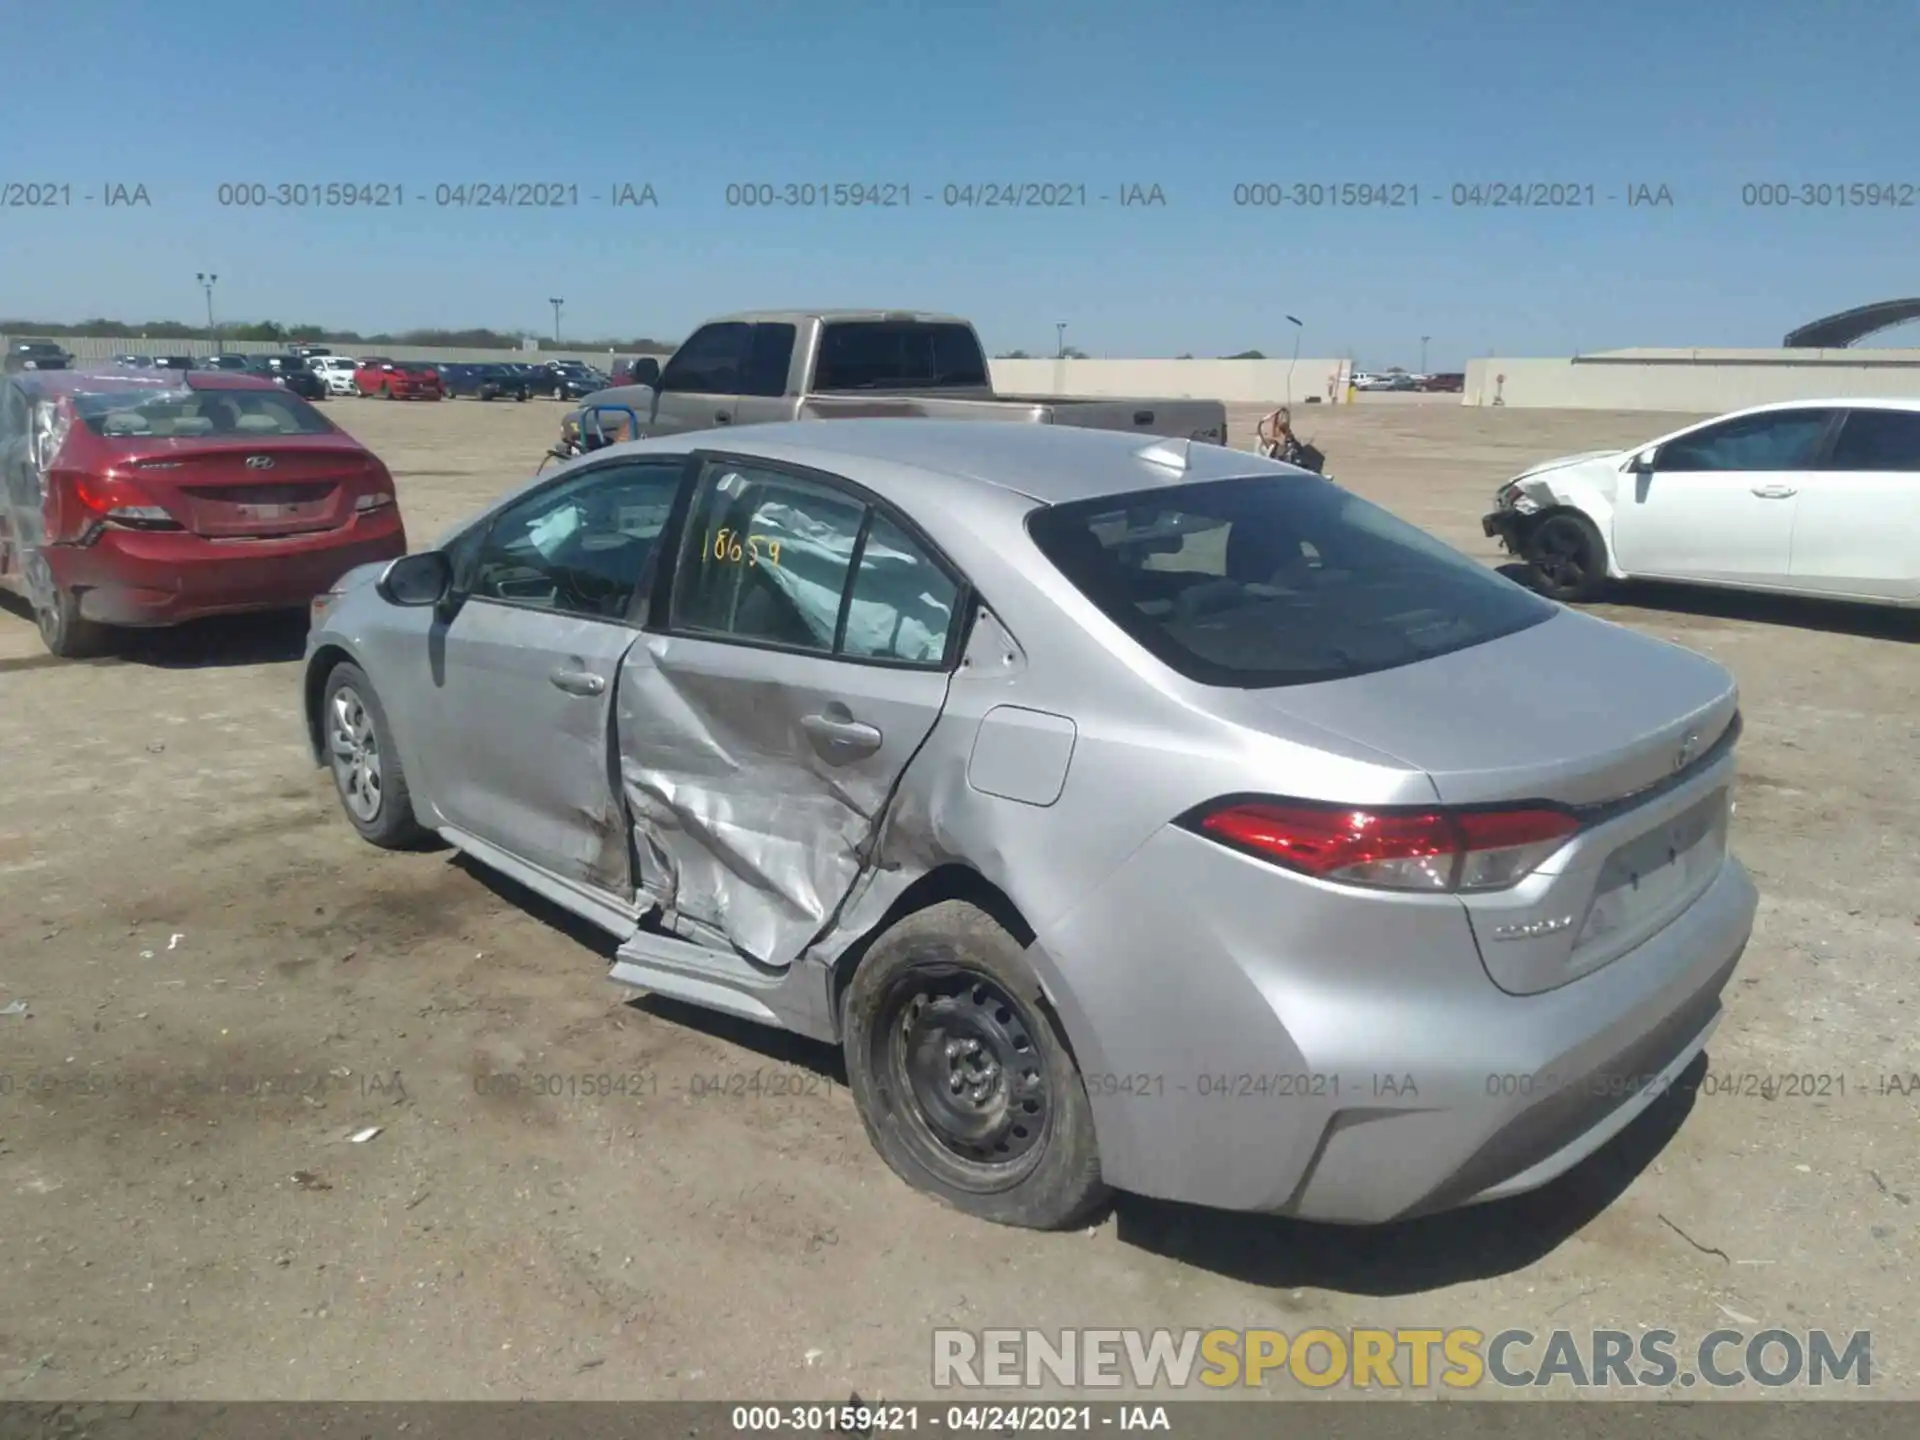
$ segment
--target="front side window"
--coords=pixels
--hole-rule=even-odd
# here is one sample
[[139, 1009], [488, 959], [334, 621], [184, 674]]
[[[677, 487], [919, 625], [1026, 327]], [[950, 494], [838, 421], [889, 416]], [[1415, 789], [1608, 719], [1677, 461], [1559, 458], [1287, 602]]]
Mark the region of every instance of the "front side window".
[[1045, 508], [1030, 516], [1028, 530], [1042, 554], [1120, 629], [1177, 673], [1203, 684], [1239, 688], [1267, 688], [1334, 680], [1385, 670], [1478, 645], [1546, 621], [1559, 609], [1387, 512], [1318, 477], [1264, 476], [1188, 485]]
[[686, 341], [669, 361], [661, 378], [659, 390], [701, 394], [737, 394], [752, 327], [744, 322], [721, 322], [702, 327]]
[[592, 619], [624, 620], [679, 488], [685, 462], [667, 457], [596, 467], [534, 493], [507, 507], [493, 521], [466, 571], [468, 593], [476, 599], [533, 607]]
[[1764, 413], [1712, 425], [1661, 445], [1654, 464], [1658, 472], [1695, 472], [1709, 471], [1770, 472], [1810, 468], [1833, 416], [1830, 410], [1796, 410]]

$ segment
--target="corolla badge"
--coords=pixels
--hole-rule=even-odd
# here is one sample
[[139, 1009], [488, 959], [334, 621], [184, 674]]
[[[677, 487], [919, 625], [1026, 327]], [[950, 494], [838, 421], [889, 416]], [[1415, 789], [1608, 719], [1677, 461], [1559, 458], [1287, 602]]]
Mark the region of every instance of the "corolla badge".
[[1495, 941], [1513, 941], [1539, 938], [1561, 932], [1571, 928], [1575, 918], [1569, 915], [1549, 918], [1528, 922], [1494, 926], [1491, 933]]
[[1698, 747], [1700, 737], [1697, 731], [1688, 731], [1675, 752], [1672, 768], [1676, 773], [1684, 769], [1695, 757]]
[[274, 467], [275, 461], [270, 455], [256, 455], [247, 457], [245, 464], [248, 469], [255, 470], [266, 470]]

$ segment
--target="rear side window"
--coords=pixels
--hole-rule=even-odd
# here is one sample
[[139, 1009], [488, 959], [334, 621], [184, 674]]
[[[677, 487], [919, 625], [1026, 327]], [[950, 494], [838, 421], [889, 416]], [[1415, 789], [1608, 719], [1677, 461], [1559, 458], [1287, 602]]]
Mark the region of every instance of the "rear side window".
[[1696, 472], [1708, 471], [1769, 472], [1810, 468], [1824, 438], [1833, 414], [1831, 410], [1793, 410], [1761, 413], [1712, 425], [1665, 443], [1656, 454], [1655, 467], [1658, 472]]
[[963, 324], [940, 322], [885, 321], [841, 321], [824, 326], [815, 363], [813, 389], [823, 391], [951, 386], [974, 387], [989, 384], [985, 357], [971, 328]]
[[1318, 477], [1265, 476], [1181, 486], [1048, 508], [1029, 517], [1029, 533], [1043, 553], [1101, 611], [1153, 655], [1185, 677], [1214, 687], [1267, 688], [1334, 680], [1390, 669], [1491, 641], [1543, 622], [1558, 608], [1364, 500]]
[[776, 472], [722, 464], [709, 471], [695, 500], [672, 597], [671, 622], [676, 628], [822, 653], [832, 653], [843, 594], [866, 517], [866, 507], [855, 498], [820, 484]]
[[1826, 468], [1841, 471], [1895, 471], [1920, 472], [1920, 412], [1863, 409], [1849, 412]]
[[84, 393], [74, 396], [75, 410], [93, 433], [110, 438], [226, 437], [231, 438], [333, 434], [333, 425], [307, 402], [285, 390], [201, 390], [151, 387], [123, 392]]
[[942, 564], [881, 509], [823, 480], [724, 461], [710, 462], [694, 500], [674, 579], [669, 624], [684, 632], [850, 659], [922, 668], [941, 668], [953, 641], [960, 585]]

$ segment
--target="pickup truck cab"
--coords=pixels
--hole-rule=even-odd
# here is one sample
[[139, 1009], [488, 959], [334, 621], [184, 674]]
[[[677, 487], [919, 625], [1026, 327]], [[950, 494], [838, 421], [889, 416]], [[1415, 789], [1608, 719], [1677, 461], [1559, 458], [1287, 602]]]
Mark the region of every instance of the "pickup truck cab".
[[[1226, 407], [1212, 400], [1005, 396], [992, 389], [985, 352], [970, 322], [930, 312], [875, 311], [758, 311], [719, 317], [696, 329], [655, 376], [649, 359], [634, 362], [637, 383], [603, 390], [592, 397], [597, 405], [624, 405], [635, 411], [645, 436], [669, 435], [724, 426], [818, 419], [888, 417], [1027, 422], [1126, 431], [1227, 445]], [[566, 422], [577, 426], [577, 411]]]

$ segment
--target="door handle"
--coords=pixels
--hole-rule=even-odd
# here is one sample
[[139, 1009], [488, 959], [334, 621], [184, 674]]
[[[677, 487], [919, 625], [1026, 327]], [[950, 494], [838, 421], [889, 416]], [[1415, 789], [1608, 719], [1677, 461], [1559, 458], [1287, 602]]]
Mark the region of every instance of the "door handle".
[[562, 691], [579, 696], [596, 696], [604, 692], [607, 683], [604, 677], [592, 672], [560, 669], [550, 674], [550, 682]]
[[722, 425], [730, 423], [732, 418], [730, 412], [724, 411], [718, 411], [715, 415], [715, 422]]
[[836, 713], [813, 714], [802, 717], [802, 727], [823, 757], [832, 761], [848, 761], [864, 758], [878, 751], [883, 742], [883, 734], [877, 727], [853, 720], [843, 707], [832, 707]]
[[1771, 484], [1752, 487], [1751, 493], [1757, 497], [1770, 499], [1781, 498], [1789, 498], [1797, 494], [1797, 488], [1779, 484]]

